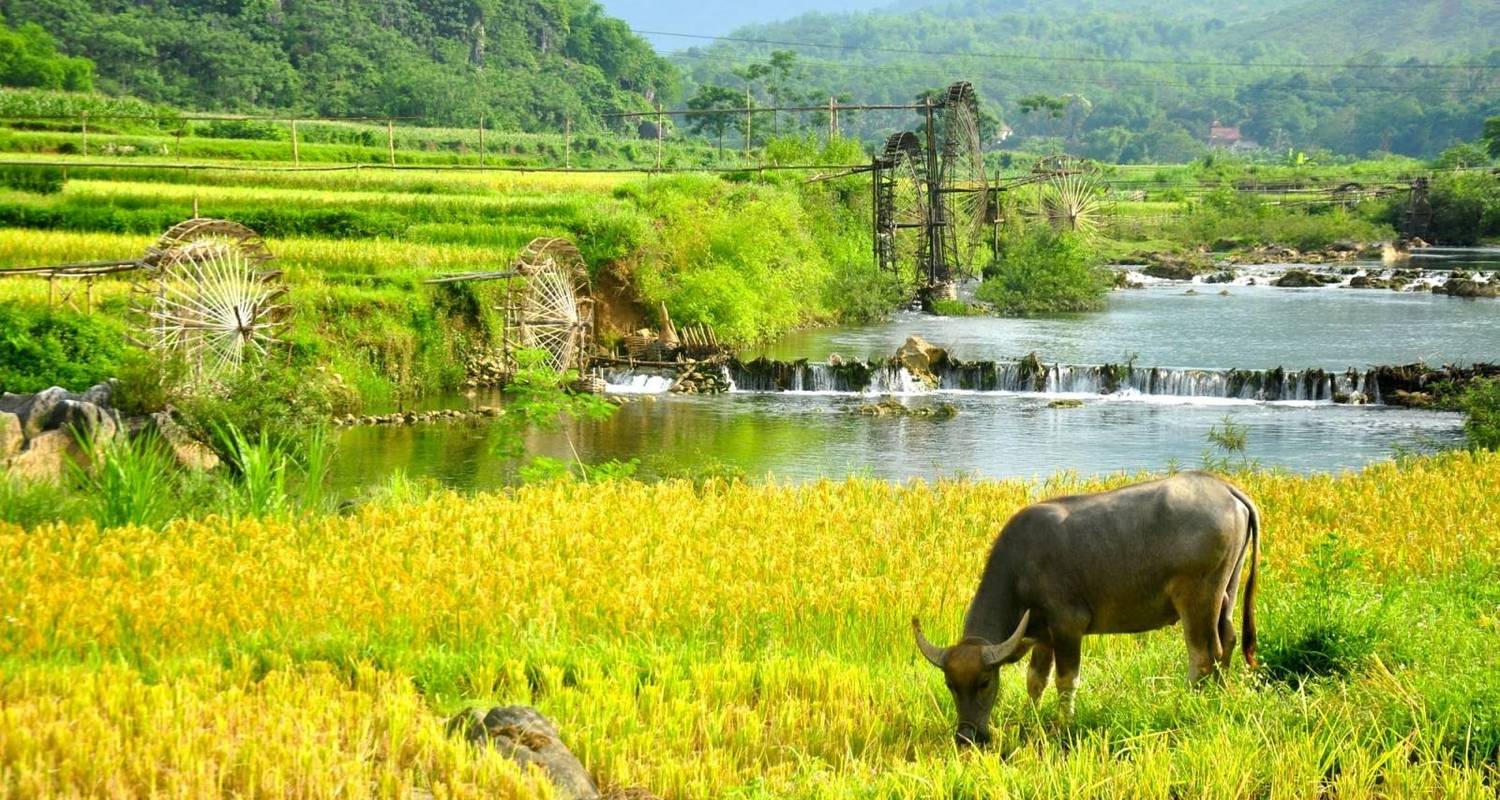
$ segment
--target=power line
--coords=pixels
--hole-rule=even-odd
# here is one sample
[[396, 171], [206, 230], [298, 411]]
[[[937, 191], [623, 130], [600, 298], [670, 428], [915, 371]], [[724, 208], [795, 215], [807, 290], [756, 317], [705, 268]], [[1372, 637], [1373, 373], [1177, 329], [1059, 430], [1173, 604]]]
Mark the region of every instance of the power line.
[[1472, 64], [1349, 64], [1301, 62], [1233, 62], [1099, 57], [1091, 56], [1045, 56], [1011, 52], [987, 51], [940, 51], [890, 47], [790, 41], [783, 40], [659, 31], [632, 28], [632, 32], [641, 35], [664, 36], [737, 43], [792, 47], [831, 49], [847, 51], [939, 57], [956, 57], [1047, 62], [1090, 63], [1109, 65], [1123, 64], [1245, 68], [1256, 67], [1301, 69], [1400, 69], [1489, 70], [1500, 69], [1500, 65]]

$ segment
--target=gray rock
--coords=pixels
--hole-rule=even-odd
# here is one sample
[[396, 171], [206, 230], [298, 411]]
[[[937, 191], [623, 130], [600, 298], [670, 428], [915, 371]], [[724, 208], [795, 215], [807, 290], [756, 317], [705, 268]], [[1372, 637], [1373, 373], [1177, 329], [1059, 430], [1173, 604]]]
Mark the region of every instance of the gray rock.
[[600, 795], [596, 785], [578, 760], [563, 743], [555, 726], [534, 709], [526, 706], [493, 707], [487, 712], [477, 708], [468, 710], [452, 719], [447, 726], [450, 732], [460, 732], [472, 745], [491, 746], [524, 767], [534, 763], [541, 768], [557, 789], [560, 796], [577, 800], [596, 800]]
[[55, 386], [31, 395], [16, 395], [8, 393], [0, 398], [0, 410], [15, 414], [21, 420], [23, 432], [28, 440], [35, 437], [48, 429], [47, 421], [56, 407], [69, 398], [71, 393], [60, 387]]
[[25, 440], [20, 419], [16, 414], [7, 412], [0, 412], [0, 462], [20, 452], [24, 446]]
[[210, 471], [220, 465], [220, 458], [211, 448], [195, 439], [165, 410], [131, 420], [129, 434], [131, 439], [153, 435], [157, 436], [173, 457], [178, 465], [191, 470]]

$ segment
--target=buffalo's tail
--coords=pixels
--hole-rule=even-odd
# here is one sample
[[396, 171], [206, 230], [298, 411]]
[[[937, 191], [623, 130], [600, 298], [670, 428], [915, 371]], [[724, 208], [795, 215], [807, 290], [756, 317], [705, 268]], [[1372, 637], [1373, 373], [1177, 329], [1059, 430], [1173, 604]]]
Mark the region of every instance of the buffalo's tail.
[[1257, 581], [1260, 525], [1258, 511], [1252, 500], [1240, 489], [1231, 485], [1230, 490], [1234, 497], [1246, 506], [1249, 513], [1248, 540], [1247, 547], [1250, 553], [1250, 567], [1242, 603], [1242, 654], [1248, 666], [1253, 670], [1256, 666], [1256, 631], [1254, 609], [1254, 603]]

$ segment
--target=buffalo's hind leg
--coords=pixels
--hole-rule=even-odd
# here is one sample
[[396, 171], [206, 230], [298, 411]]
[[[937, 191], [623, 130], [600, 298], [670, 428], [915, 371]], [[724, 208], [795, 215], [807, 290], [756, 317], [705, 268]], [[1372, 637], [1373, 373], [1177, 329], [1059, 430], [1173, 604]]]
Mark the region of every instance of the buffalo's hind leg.
[[1230, 670], [1232, 658], [1237, 642], [1236, 634], [1232, 620], [1235, 598], [1235, 592], [1232, 584], [1230, 590], [1224, 595], [1218, 621], [1218, 638], [1222, 653], [1219, 661], [1219, 665], [1221, 674]]
[[1194, 686], [1200, 685], [1204, 678], [1217, 673], [1215, 668], [1223, 653], [1219, 635], [1220, 607], [1223, 597], [1221, 592], [1205, 595], [1195, 593], [1177, 608], [1182, 621], [1184, 638], [1188, 651], [1188, 683]]
[[1029, 664], [1027, 679], [1027, 691], [1033, 705], [1039, 703], [1044, 692], [1053, 666], [1054, 655], [1052, 648], [1045, 645], [1038, 644], [1033, 646]]

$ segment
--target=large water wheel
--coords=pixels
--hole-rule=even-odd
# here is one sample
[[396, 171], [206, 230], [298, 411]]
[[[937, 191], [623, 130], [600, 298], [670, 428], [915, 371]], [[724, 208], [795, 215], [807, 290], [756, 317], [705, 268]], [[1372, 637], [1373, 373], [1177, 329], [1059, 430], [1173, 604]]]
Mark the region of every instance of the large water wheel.
[[937, 168], [936, 193], [939, 211], [934, 220], [941, 243], [941, 258], [932, 259], [930, 281], [935, 285], [961, 278], [972, 278], [977, 275], [980, 259], [985, 252], [986, 232], [990, 219], [989, 207], [990, 195], [983, 157], [983, 140], [980, 132], [978, 98], [971, 82], [961, 81], [949, 86], [942, 105], [942, 125], [940, 135], [939, 160]]
[[545, 365], [554, 371], [583, 370], [588, 366], [593, 335], [594, 315], [587, 267], [577, 248], [569, 241], [559, 238], [538, 238], [530, 242], [517, 257], [514, 264], [516, 279], [510, 280], [506, 303], [505, 342], [508, 362], [513, 363], [518, 349], [539, 350], [545, 353]]
[[147, 250], [135, 275], [131, 303], [138, 343], [153, 350], [182, 358], [195, 382], [216, 382], [238, 372], [248, 359], [266, 355], [273, 345], [287, 309], [279, 300], [285, 292], [281, 272], [267, 268], [273, 257], [260, 236], [247, 227], [226, 220], [191, 219], [171, 228]]
[[890, 136], [881, 155], [875, 160], [876, 180], [876, 248], [879, 267], [895, 275], [915, 275], [915, 266], [926, 261], [928, 213], [927, 205], [925, 161], [918, 138], [912, 132], [902, 132]]

